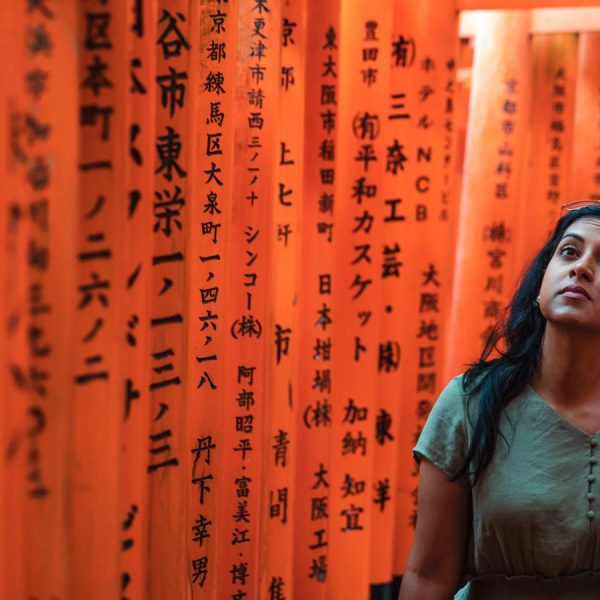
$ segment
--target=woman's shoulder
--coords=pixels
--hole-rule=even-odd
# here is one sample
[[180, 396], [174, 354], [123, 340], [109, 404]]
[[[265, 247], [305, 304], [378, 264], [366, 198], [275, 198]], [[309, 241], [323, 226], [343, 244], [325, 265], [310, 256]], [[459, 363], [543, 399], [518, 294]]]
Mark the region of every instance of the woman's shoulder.
[[451, 378], [442, 390], [439, 396], [438, 400], [447, 399], [461, 400], [468, 396], [468, 392], [465, 383], [465, 373], [461, 373]]
[[462, 373], [450, 379], [438, 397], [438, 398], [433, 408], [437, 407], [437, 411], [454, 411], [457, 418], [467, 415], [472, 416], [473, 412], [473, 408], [476, 403], [474, 401], [477, 395], [475, 389], [472, 385], [468, 384], [465, 378], [465, 373]]
[[[466, 405], [468, 398], [462, 383], [462, 376], [458, 375], [449, 381], [434, 404], [413, 450], [413, 456], [418, 463], [424, 457], [434, 464], [451, 478], [461, 465], [466, 454], [469, 441], [468, 421], [465, 417]], [[467, 482], [465, 477], [463, 482]]]

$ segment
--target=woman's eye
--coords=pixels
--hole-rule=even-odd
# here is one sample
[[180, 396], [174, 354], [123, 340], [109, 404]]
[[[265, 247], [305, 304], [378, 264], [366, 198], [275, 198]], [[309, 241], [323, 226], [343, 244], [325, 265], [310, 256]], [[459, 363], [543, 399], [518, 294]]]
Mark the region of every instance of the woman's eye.
[[569, 256], [577, 256], [578, 253], [576, 248], [572, 246], [565, 246], [560, 250], [559, 254]]

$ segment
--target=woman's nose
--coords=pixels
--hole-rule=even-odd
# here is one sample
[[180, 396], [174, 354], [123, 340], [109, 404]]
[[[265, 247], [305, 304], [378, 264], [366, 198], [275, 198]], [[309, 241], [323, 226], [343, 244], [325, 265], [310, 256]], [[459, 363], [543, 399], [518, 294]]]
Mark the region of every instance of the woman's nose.
[[593, 280], [595, 264], [591, 257], [583, 255], [574, 265], [570, 274], [578, 278], [580, 277], [588, 280], [589, 281]]

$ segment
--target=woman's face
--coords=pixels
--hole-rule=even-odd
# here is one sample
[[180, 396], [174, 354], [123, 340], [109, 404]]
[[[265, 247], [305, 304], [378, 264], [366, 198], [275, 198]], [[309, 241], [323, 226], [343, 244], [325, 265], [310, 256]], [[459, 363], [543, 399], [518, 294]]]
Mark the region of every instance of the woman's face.
[[600, 332], [600, 220], [592, 217], [582, 217], [568, 227], [558, 245], [556, 250], [545, 271], [540, 292], [540, 310], [549, 323], [575, 326], [591, 332]]

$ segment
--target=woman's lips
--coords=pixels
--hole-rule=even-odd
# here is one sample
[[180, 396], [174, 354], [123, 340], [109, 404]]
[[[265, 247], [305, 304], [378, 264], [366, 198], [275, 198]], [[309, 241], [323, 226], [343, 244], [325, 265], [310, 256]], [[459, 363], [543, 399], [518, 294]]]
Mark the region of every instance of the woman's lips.
[[560, 293], [564, 296], [570, 298], [580, 300], [589, 300], [591, 299], [587, 291], [583, 288], [579, 286], [570, 285], [562, 289]]
[[588, 300], [589, 298], [583, 293], [570, 290], [568, 290], [562, 293], [564, 297], [581, 300]]

